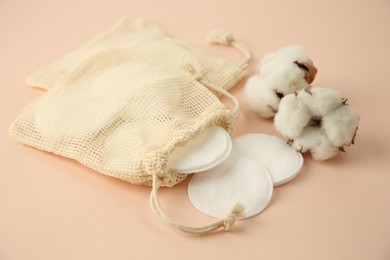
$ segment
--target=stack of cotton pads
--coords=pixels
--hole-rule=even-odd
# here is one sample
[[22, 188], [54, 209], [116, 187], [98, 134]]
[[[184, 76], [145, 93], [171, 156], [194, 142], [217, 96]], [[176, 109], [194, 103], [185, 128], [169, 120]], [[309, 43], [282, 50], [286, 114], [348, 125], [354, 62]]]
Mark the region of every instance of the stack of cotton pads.
[[227, 133], [221, 127], [213, 127], [183, 147], [174, 151], [168, 163], [169, 167], [183, 173], [196, 173], [189, 182], [188, 194], [191, 201], [196, 208], [206, 214], [218, 218], [225, 216], [235, 204], [240, 203], [245, 209], [241, 218], [246, 218], [256, 215], [266, 208], [271, 199], [274, 186], [283, 184], [293, 179], [299, 172], [303, 164], [303, 159], [301, 154], [277, 137], [263, 134], [250, 134], [239, 136], [232, 141]]
[[232, 144], [229, 134], [222, 128], [218, 126], [215, 126], [205, 131], [184, 146], [178, 147], [170, 156], [168, 163], [168, 167], [177, 171], [178, 172], [188, 174], [208, 170], [218, 165], [227, 159], [231, 152]]

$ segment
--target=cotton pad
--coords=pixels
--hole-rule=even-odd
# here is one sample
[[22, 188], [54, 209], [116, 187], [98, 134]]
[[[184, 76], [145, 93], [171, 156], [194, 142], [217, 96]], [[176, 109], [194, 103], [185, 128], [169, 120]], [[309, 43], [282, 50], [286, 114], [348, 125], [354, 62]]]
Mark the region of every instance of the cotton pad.
[[215, 126], [203, 132], [183, 146], [177, 147], [170, 156], [168, 162], [168, 167], [182, 173], [193, 173], [202, 172], [215, 167], [227, 159], [231, 152], [232, 146], [232, 142], [228, 133], [222, 128], [218, 126]]
[[189, 183], [188, 188], [188, 195], [192, 203], [197, 209], [206, 214], [213, 217], [220, 218], [226, 215], [235, 204], [239, 203], [243, 205], [245, 209], [241, 218], [247, 218], [255, 215], [264, 210], [272, 197], [273, 189], [273, 183], [266, 169], [256, 162], [250, 159], [240, 157], [234, 152], [225, 162], [218, 166], [201, 174], [195, 174]]
[[263, 134], [247, 134], [238, 137], [233, 140], [233, 148], [239, 156], [251, 159], [262, 164], [269, 173], [275, 187], [285, 183], [297, 176], [303, 165], [303, 158], [301, 154], [282, 140], [274, 136]]

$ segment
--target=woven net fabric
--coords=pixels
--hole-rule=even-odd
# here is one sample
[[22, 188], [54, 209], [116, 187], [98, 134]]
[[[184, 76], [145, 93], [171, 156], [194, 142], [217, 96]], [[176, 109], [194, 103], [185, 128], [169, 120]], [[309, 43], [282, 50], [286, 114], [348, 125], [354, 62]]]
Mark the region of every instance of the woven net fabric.
[[140, 56], [149, 58], [169, 68], [179, 70], [185, 70], [201, 83], [207, 86], [212, 86], [228, 90], [247, 74], [246, 63], [242, 64], [232, 64], [223, 59], [212, 56], [200, 48], [185, 41], [171, 38], [157, 27], [140, 19], [135, 19], [123, 18], [109, 30], [93, 39], [84, 46], [61, 59], [49, 65], [34, 73], [27, 78], [27, 84], [41, 88], [49, 89], [67, 77], [68, 73], [73, 71], [75, 64], [84, 62], [91, 57], [96, 55], [104, 49], [111, 48], [118, 48], [127, 50], [130, 53], [135, 53]]
[[152, 174], [158, 174], [162, 186], [172, 186], [184, 180], [186, 176], [167, 168], [167, 161], [170, 153], [177, 147], [183, 145], [206, 129], [216, 124], [225, 128], [229, 133], [233, 132], [235, 119], [233, 113], [224, 106], [213, 92], [208, 89], [207, 85], [228, 90], [246, 74], [246, 70], [241, 66], [231, 64], [222, 59], [216, 58], [189, 44], [168, 38], [159, 29], [140, 20], [125, 19], [121, 21], [110, 30], [96, 38], [81, 48], [28, 77], [28, 83], [48, 90], [25, 108], [12, 124], [9, 130], [11, 136], [21, 143], [66, 157], [74, 159], [98, 172], [136, 184], [152, 185]]

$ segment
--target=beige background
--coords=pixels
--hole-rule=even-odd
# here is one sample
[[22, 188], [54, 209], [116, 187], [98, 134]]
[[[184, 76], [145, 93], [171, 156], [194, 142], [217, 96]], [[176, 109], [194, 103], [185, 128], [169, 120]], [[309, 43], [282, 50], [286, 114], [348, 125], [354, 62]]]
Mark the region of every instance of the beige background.
[[[115, 0], [103, 1], [81, 0], [0, 0], [0, 260], [37, 259], [309, 259], [365, 259], [390, 260], [390, 127], [389, 116], [390, 74], [390, 0], [290, 1], [272, 0], [203, 0], [189, 1]], [[235, 61], [242, 58], [229, 48], [209, 47], [203, 37], [212, 29], [232, 32], [247, 44], [253, 55], [251, 62], [251, 75], [264, 54], [292, 43], [301, 44], [312, 57], [319, 70], [314, 85], [339, 89], [361, 116], [361, 122], [355, 146], [346, 148], [347, 153], [326, 162], [317, 162], [306, 156], [302, 173], [291, 182], [275, 189], [271, 204], [260, 215], [241, 222], [229, 233], [222, 232], [199, 238], [180, 233], [163, 224], [150, 210], [148, 202], [150, 188], [133, 185], [98, 174], [75, 162], [21, 145], [10, 139], [7, 133], [8, 126], [26, 105], [43, 92], [26, 86], [24, 80], [29, 74], [80, 46], [97, 34], [103, 32], [124, 16], [141, 17], [161, 28], [173, 37], [188, 40], [219, 56]], [[161, 190], [161, 201], [166, 211], [177, 219], [190, 224], [205, 224], [212, 220], [192, 207], [186, 195], [187, 181], [171, 189]], [[231, 91], [243, 102], [236, 135], [252, 132], [276, 134], [271, 121], [258, 118], [248, 110], [242, 98], [242, 89], [245, 79]]]

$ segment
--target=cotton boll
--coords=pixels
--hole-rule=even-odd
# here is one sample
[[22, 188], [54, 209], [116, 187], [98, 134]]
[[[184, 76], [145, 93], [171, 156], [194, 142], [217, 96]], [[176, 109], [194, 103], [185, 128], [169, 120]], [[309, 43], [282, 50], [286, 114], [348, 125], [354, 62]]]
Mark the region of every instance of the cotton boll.
[[291, 94], [284, 97], [281, 101], [279, 105], [279, 109], [274, 119], [274, 124], [277, 131], [278, 131], [290, 139], [293, 139], [299, 136], [302, 132], [304, 128], [308, 123], [311, 117], [309, 111], [302, 101], [295, 96], [295, 94]]
[[252, 110], [260, 116], [267, 118], [273, 117], [278, 109], [279, 104], [280, 100], [274, 91], [270, 88], [269, 83], [266, 79], [259, 76], [259, 75], [255, 75], [249, 78], [245, 86], [244, 93], [245, 98], [247, 103]]
[[286, 81], [287, 83], [282, 86], [278, 83], [279, 87], [287, 86], [290, 90], [282, 91], [287, 94], [291, 93], [298, 89], [304, 88], [314, 80], [317, 70], [307, 54], [301, 46], [297, 45], [292, 45], [281, 48], [277, 52], [268, 54], [261, 60], [259, 70], [261, 75], [269, 78], [273, 80], [277, 80]]
[[334, 145], [327, 139], [326, 135], [324, 135], [320, 145], [317, 146], [312, 148], [310, 152], [314, 160], [327, 160], [337, 155], [340, 151], [338, 147]]
[[359, 122], [359, 115], [350, 108], [346, 103], [346, 99], [341, 98], [340, 93], [334, 89], [315, 87], [298, 91], [296, 94], [291, 94], [284, 97], [279, 104], [279, 110], [275, 117], [275, 126], [278, 131], [291, 140], [287, 141], [296, 149], [302, 152], [310, 151], [314, 160], [326, 160], [333, 157], [343, 150], [343, 145], [350, 145], [354, 140]]
[[269, 53], [264, 56], [259, 63], [258, 69], [260, 74], [265, 76], [268, 72], [268, 71], [273, 69], [275, 66], [276, 61], [277, 63], [277, 53], [275, 52], [271, 53]]
[[290, 45], [281, 48], [276, 51], [277, 52], [270, 53], [264, 56], [260, 63], [260, 73], [265, 75], [269, 71], [274, 69], [275, 68], [275, 64], [280, 63], [292, 63], [295, 61], [309, 61], [310, 59], [309, 55], [307, 54], [301, 46], [297, 45]]
[[345, 145], [349, 145], [353, 142], [359, 122], [360, 118], [358, 114], [354, 111], [347, 105], [344, 105], [339, 108], [323, 118], [322, 125], [325, 130], [330, 141], [336, 146], [341, 147]]
[[277, 52], [266, 54], [260, 63], [259, 74], [252, 77], [247, 82], [244, 93], [249, 107], [262, 117], [273, 117], [278, 110], [280, 100], [286, 95], [291, 94], [298, 90], [309, 87], [309, 83], [313, 80], [317, 71], [309, 57], [299, 45], [293, 45], [279, 49]]
[[265, 56], [260, 63], [259, 71], [261, 76], [266, 77], [273, 83], [274, 89], [285, 94], [289, 94], [299, 89], [308, 87], [308, 83], [305, 78], [307, 71], [299, 67], [296, 62], [311, 62], [308, 56], [301, 47], [297, 45], [292, 45], [294, 46], [289, 46], [279, 49], [276, 53], [272, 53]]
[[311, 87], [313, 88], [298, 91], [298, 97], [303, 101], [310, 111], [313, 117], [321, 118], [327, 114], [342, 106], [343, 104], [343, 100], [339, 92], [333, 89], [328, 88], [316, 87]]
[[[313, 81], [317, 73], [317, 69], [314, 65], [308, 54], [307, 54], [301, 46], [297, 45], [292, 45], [283, 48], [278, 51], [280, 57], [283, 57], [283, 60], [291, 65], [294, 65], [296, 69], [297, 67], [301, 72], [305, 73], [303, 74], [303, 78], [309, 85]], [[296, 78], [297, 80], [302, 80], [301, 76]]]
[[313, 148], [317, 146], [318, 146], [318, 141], [322, 138], [321, 136], [325, 133], [322, 129], [314, 127], [305, 127], [305, 129], [303, 130], [301, 135], [295, 138], [292, 142], [292, 146], [296, 149], [304, 153], [311, 150]]
[[294, 44], [295, 45], [291, 45], [283, 47], [278, 50], [278, 54], [287, 58], [288, 58], [293, 61], [296, 60], [310, 60], [310, 57], [300, 45]]
[[286, 95], [289, 94], [294, 93], [295, 91], [309, 87], [309, 85], [305, 79], [305, 73], [297, 66], [292, 62], [288, 63], [284, 62], [280, 62], [276, 65], [277, 69], [272, 70], [271, 72], [267, 74], [267, 78], [272, 84], [272, 88], [277, 91]]
[[302, 151], [300, 152], [305, 152], [310, 151], [313, 159], [318, 160], [325, 160], [329, 159], [333, 157], [339, 153], [339, 148], [330, 142], [328, 138], [324, 129], [317, 127], [306, 127], [302, 133], [302, 135], [297, 138], [295, 138], [292, 144], [296, 149]]

